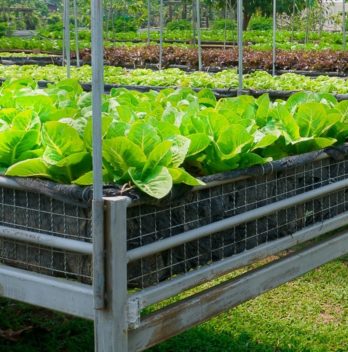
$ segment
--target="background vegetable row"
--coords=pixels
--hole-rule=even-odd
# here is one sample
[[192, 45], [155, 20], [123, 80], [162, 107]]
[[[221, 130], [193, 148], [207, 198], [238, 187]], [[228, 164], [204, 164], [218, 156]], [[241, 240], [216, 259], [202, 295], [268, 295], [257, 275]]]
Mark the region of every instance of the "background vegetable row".
[[[337, 50], [341, 50], [343, 37], [341, 33], [336, 33], [322, 32], [320, 35], [316, 32], [309, 33], [309, 42], [305, 44], [305, 32], [297, 32], [283, 31], [279, 30], [277, 34], [277, 44], [278, 48], [286, 50], [292, 49], [311, 50], [321, 50], [326, 49]], [[0, 47], [4, 49], [38, 49], [47, 51], [58, 50], [62, 50], [62, 31], [51, 32], [53, 31], [42, 30], [39, 36], [30, 39], [12, 38], [0, 38]], [[266, 50], [271, 50], [272, 35], [272, 31], [248, 31], [244, 32], [245, 45], [255, 49]], [[108, 33], [107, 37], [111, 40], [131, 41], [140, 40], [147, 41], [147, 33], [126, 32], [124, 33]], [[164, 31], [164, 40], [189, 41], [193, 41], [193, 30], [178, 30], [176, 31]], [[225, 36], [224, 30], [202, 30], [202, 41], [217, 41], [222, 43]], [[90, 31], [80, 31], [80, 38], [81, 47], [90, 47]], [[232, 41], [236, 42], [237, 38], [236, 31], [227, 30], [226, 35], [227, 41]], [[159, 32], [151, 32], [151, 40], [159, 40]], [[112, 45], [112, 42], [106, 40], [106, 46]]]
[[[105, 183], [115, 183], [137, 188], [153, 197], [161, 198], [168, 194], [174, 184], [187, 184], [192, 186], [202, 184], [196, 177], [264, 163], [273, 159], [323, 148], [345, 141], [348, 134], [348, 101], [338, 103], [330, 94], [319, 94], [297, 93], [286, 102], [271, 103], [267, 95], [255, 99], [249, 96], [217, 100], [211, 91], [206, 89], [197, 94], [187, 88], [178, 90], [168, 89], [159, 92], [140, 93], [123, 89], [115, 89], [103, 100], [103, 170]], [[27, 81], [6, 82], [1, 88], [0, 101], [0, 171], [9, 176], [40, 177], [63, 183], [72, 183], [80, 185], [92, 184], [92, 160], [91, 94], [83, 91], [76, 81], [70, 80], [61, 82], [44, 90], [37, 89], [34, 82]]]
[[[276, 64], [277, 69], [282, 70], [295, 70], [331, 72], [348, 72], [348, 52], [328, 50], [320, 51], [304, 51], [298, 50], [290, 51], [278, 50]], [[159, 60], [159, 49], [158, 45], [152, 45], [148, 46], [141, 44], [134, 46], [127, 46], [126, 43], [113, 43], [106, 45], [105, 52], [105, 60], [110, 64], [115, 66], [144, 67], [149, 64], [158, 64]], [[164, 48], [163, 59], [163, 67], [167, 67], [170, 65], [185, 65], [191, 68], [198, 68], [198, 57], [196, 48], [185, 47], [185, 45], [175, 46], [168, 46]], [[225, 68], [232, 68], [237, 66], [238, 62], [238, 51], [235, 46], [234, 48], [221, 49], [203, 49], [203, 63], [206, 68], [216, 67]], [[245, 69], [261, 69], [268, 70], [272, 69], [272, 52], [256, 50], [245, 49], [244, 54], [244, 63]], [[90, 63], [91, 59], [91, 52], [82, 42], [80, 55], [86, 63]], [[5, 49], [10, 49], [6, 44], [2, 45], [0, 38], [0, 48]], [[31, 49], [17, 45], [16, 49]], [[61, 55], [61, 47], [54, 51]], [[51, 50], [46, 47], [46, 49], [39, 47], [40, 50]]]
[[[127, 70], [119, 67], [105, 66], [105, 82], [110, 84], [125, 85], [139, 85], [169, 87], [223, 88], [230, 89], [234, 89], [238, 88], [238, 76], [236, 70], [227, 70], [214, 74], [199, 72], [188, 73], [179, 69], [168, 69], [160, 71], [154, 71], [147, 69], [143, 69]], [[316, 78], [290, 73], [274, 77], [268, 73], [263, 71], [258, 71], [253, 73], [244, 75], [244, 86], [246, 89], [265, 90], [290, 90], [322, 92], [343, 94], [348, 93], [348, 83], [346, 79], [336, 77], [320, 76]], [[66, 68], [52, 65], [42, 66], [31, 65], [21, 66], [6, 66], [0, 65], [0, 77], [7, 79], [32, 78], [38, 80], [44, 80], [56, 82], [66, 79]], [[91, 67], [86, 65], [80, 68], [73, 67], [71, 73], [73, 78], [77, 79], [81, 82], [91, 82]]]

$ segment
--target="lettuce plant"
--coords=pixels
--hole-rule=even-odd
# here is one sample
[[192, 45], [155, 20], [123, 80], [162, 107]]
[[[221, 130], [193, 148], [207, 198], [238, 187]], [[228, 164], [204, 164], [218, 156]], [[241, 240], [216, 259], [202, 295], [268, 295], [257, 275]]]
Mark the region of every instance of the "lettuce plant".
[[[348, 135], [348, 102], [338, 102], [331, 94], [296, 93], [287, 101], [271, 102], [267, 94], [257, 99], [247, 96], [217, 100], [211, 89], [202, 89], [198, 94], [189, 88], [175, 89], [170, 88], [157, 92], [142, 93], [121, 88], [112, 90], [110, 94], [103, 97], [102, 111], [103, 161], [103, 175], [105, 184], [116, 184], [130, 188], [134, 187], [154, 198], [164, 198], [176, 183], [194, 186], [202, 185], [199, 176], [262, 164], [271, 160], [324, 148], [345, 141]], [[76, 80], [67, 80], [50, 86], [46, 89], [38, 89], [34, 80], [6, 81], [0, 89], [0, 172], [8, 176], [45, 178], [56, 182], [83, 186], [92, 185], [92, 146], [91, 93], [83, 92]]]

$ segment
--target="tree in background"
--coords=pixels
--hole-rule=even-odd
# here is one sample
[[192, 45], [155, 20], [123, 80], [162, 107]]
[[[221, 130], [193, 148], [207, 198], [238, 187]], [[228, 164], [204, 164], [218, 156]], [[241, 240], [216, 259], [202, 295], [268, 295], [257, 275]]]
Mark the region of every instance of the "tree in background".
[[[47, 16], [48, 12], [47, 0], [0, 0], [0, 16], [2, 22], [11, 23], [15, 29], [35, 29], [40, 23], [40, 19]], [[20, 11], [21, 8], [29, 9], [33, 10], [29, 17], [25, 12]]]
[[[251, 18], [254, 14], [259, 14], [263, 16], [268, 16], [272, 15], [273, 9], [273, 0], [248, 0], [244, 1], [243, 8], [243, 17], [244, 29], [247, 29]], [[281, 14], [287, 14], [289, 15], [295, 12], [297, 13], [304, 10], [308, 6], [314, 6], [318, 1], [321, 2], [321, 0], [277, 0], [277, 12]], [[219, 8], [224, 8], [226, 5], [226, 1], [228, 1], [231, 7], [236, 8], [237, 4], [237, 0], [218, 0], [214, 1], [215, 5]]]

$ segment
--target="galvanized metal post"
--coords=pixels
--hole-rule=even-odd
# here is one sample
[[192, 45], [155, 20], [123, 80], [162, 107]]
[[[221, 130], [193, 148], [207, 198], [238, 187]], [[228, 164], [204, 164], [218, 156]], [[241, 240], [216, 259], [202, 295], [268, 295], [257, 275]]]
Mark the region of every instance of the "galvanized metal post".
[[306, 3], [306, 22], [305, 39], [305, 44], [308, 44], [309, 36], [309, 28], [310, 12], [310, 5], [309, 0], [307, 0]]
[[63, 4], [63, 13], [62, 15], [63, 23], [62, 40], [63, 38], [62, 43], [62, 65], [64, 68], [65, 64], [65, 31], [64, 27], [65, 11], [65, 7]]
[[160, 48], [159, 63], [159, 67], [160, 71], [162, 69], [163, 53], [163, 36], [164, 18], [164, 12], [163, 14], [164, 9], [163, 0], [160, 0]]
[[74, 18], [75, 36], [75, 42], [76, 58], [76, 62], [78, 68], [80, 65], [79, 46], [79, 38], [78, 17], [77, 0], [75, 0], [73, 1], [74, 11]]
[[103, 205], [103, 189], [102, 166], [102, 142], [101, 115], [102, 95], [104, 91], [103, 66], [103, 13], [102, 0], [91, 0], [91, 6], [92, 50], [92, 99], [93, 121], [93, 217], [93, 269], [94, 281], [93, 279], [95, 305], [95, 309], [102, 309], [104, 306], [104, 295], [105, 277], [104, 260], [104, 231], [103, 216], [104, 212]]
[[277, 28], [276, 17], [276, 0], [273, 0], [273, 33], [272, 52], [272, 75], [275, 76], [276, 56], [276, 32]]
[[128, 351], [128, 302], [127, 279], [127, 209], [130, 199], [126, 197], [116, 197], [114, 198], [105, 199], [105, 237], [106, 259], [106, 306], [104, 310], [97, 311], [95, 324], [96, 328], [96, 352], [123, 352]]
[[[70, 17], [69, 4], [69, 0], [64, 0], [64, 14], [63, 18], [64, 38], [64, 44], [63, 42], [64, 47], [64, 51], [66, 63], [67, 73], [67, 77], [70, 78], [71, 74], [70, 50]], [[64, 61], [64, 56], [63, 59]]]
[[295, 41], [294, 40], [294, 29], [295, 23], [294, 25], [295, 19], [295, 15], [296, 5], [295, 0], [293, 0], [292, 14], [291, 17], [291, 42]]
[[342, 13], [342, 23], [343, 41], [343, 50], [346, 50], [346, 9], [345, 0], [343, 0]]
[[148, 0], [147, 5], [148, 16], [147, 23], [147, 43], [149, 46], [150, 42], [150, 35], [151, 19], [150, 21], [151, 15], [151, 3], [150, 1], [152, 0]]
[[227, 34], [227, 7], [228, 3], [227, 0], [225, 1], [224, 18], [225, 22], [224, 27], [224, 50], [226, 50]]
[[200, 0], [196, 0], [196, 22], [198, 45], [198, 67], [200, 72], [202, 69], [202, 56], [201, 37], [201, 25], [200, 6]]
[[238, 70], [239, 78], [238, 95], [242, 95], [243, 85], [243, 0], [238, 0], [237, 5], [237, 12], [238, 32]]

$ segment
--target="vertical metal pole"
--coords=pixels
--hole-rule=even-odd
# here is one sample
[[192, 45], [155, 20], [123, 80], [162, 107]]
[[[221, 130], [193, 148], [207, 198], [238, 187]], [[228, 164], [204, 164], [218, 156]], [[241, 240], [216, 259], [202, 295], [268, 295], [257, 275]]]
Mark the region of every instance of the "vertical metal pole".
[[103, 190], [102, 167], [102, 142], [101, 119], [101, 115], [102, 95], [104, 91], [103, 74], [103, 15], [102, 0], [91, 0], [91, 6], [92, 52], [92, 100], [93, 122], [93, 214], [92, 218], [93, 232], [93, 269], [94, 278], [93, 282], [94, 288], [94, 299], [95, 309], [102, 309], [104, 306], [105, 279], [104, 256], [104, 230], [103, 215], [104, 211], [103, 206]]
[[226, 50], [227, 33], [227, 0], [225, 1], [224, 18], [225, 22], [224, 29], [224, 50]]
[[196, 0], [196, 23], [198, 42], [198, 67], [200, 72], [202, 69], [202, 56], [201, 37], [201, 25], [200, 6], [200, 0]]
[[79, 48], [79, 36], [78, 29], [79, 31], [78, 24], [78, 15], [77, 4], [77, 0], [75, 0], [73, 1], [74, 11], [74, 17], [75, 35], [75, 41], [76, 59], [77, 67], [80, 67], [80, 63]]
[[306, 21], [305, 39], [305, 44], [308, 44], [309, 36], [309, 28], [310, 12], [310, 7], [309, 0], [307, 0], [306, 3], [307, 10]]
[[96, 328], [96, 352], [124, 352], [128, 351], [128, 316], [127, 265], [127, 209], [130, 199], [126, 197], [116, 197], [114, 198], [105, 199], [105, 239], [106, 261], [106, 306], [104, 310], [97, 311], [95, 324]]
[[159, 63], [159, 67], [160, 71], [162, 69], [163, 53], [163, 36], [164, 18], [164, 12], [163, 14], [164, 9], [163, 0], [160, 0], [160, 50]]
[[294, 40], [294, 29], [295, 23], [294, 25], [295, 17], [295, 11], [296, 7], [295, 0], [293, 0], [293, 4], [291, 21], [291, 42], [295, 41]]
[[193, 39], [192, 44], [195, 45], [196, 45], [196, 26], [195, 22], [196, 14], [196, 10], [194, 2], [196, 0], [192, 0], [192, 23], [193, 35]]
[[65, 30], [64, 26], [65, 16], [65, 11], [66, 9], [63, 3], [63, 30], [62, 37], [63, 35], [62, 48], [62, 65], [64, 68], [65, 64]]
[[70, 78], [71, 74], [70, 52], [70, 17], [69, 4], [69, 0], [64, 0], [64, 20], [63, 18], [64, 26], [64, 50], [66, 62], [67, 73], [67, 77]]
[[343, 0], [342, 13], [342, 19], [343, 23], [342, 24], [343, 40], [343, 50], [346, 50], [346, 9], [345, 0]]
[[150, 21], [151, 17], [151, 4], [150, 0], [148, 0], [147, 5], [148, 14], [147, 27], [147, 44], [150, 45], [150, 35], [151, 19]]
[[276, 17], [276, 0], [273, 0], [273, 34], [272, 53], [272, 75], [275, 76], [276, 57], [276, 32], [277, 28]]
[[243, 85], [243, 0], [238, 0], [237, 5], [237, 12], [238, 32], [238, 68], [239, 78], [238, 95], [242, 95]]

